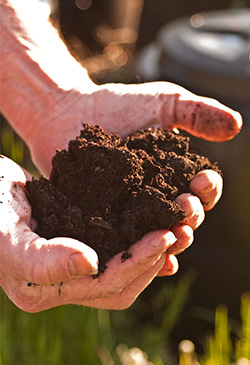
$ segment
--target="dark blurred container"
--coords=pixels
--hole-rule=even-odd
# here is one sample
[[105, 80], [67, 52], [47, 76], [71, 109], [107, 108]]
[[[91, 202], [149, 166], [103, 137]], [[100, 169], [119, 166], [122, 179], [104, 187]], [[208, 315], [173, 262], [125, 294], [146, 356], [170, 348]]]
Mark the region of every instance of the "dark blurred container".
[[213, 97], [239, 110], [250, 119], [250, 39], [250, 9], [236, 9], [232, 10], [199, 13], [187, 18], [179, 19], [168, 24], [160, 30], [154, 42], [142, 50], [137, 61], [137, 71], [142, 78], [148, 80], [165, 80], [177, 83], [199, 94]]

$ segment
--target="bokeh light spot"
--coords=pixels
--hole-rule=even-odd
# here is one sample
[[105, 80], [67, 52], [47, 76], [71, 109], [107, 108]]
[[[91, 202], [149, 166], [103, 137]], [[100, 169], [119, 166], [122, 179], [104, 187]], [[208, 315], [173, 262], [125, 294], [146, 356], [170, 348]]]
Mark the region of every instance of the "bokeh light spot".
[[92, 0], [76, 0], [75, 3], [76, 6], [81, 10], [86, 10], [90, 8], [92, 4]]

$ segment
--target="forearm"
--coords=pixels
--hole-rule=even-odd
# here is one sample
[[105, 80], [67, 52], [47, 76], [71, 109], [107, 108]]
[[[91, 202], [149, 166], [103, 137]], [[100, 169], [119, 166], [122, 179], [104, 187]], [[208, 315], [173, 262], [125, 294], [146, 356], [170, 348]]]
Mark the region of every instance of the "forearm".
[[48, 110], [51, 118], [58, 113], [58, 105], [63, 104], [65, 109], [78, 99], [80, 92], [90, 92], [95, 86], [89, 78], [86, 71], [70, 54], [57, 32], [51, 25], [48, 19], [48, 10], [43, 3], [36, 0], [1, 0], [0, 5], [0, 16], [1, 34], [0, 59], [1, 111], [17, 132], [28, 144], [40, 126], [40, 124], [45, 122]]

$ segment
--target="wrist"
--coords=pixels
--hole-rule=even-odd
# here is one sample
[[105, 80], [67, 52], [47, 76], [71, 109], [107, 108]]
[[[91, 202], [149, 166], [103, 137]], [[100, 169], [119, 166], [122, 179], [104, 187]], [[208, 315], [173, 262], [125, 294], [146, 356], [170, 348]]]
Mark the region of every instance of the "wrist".
[[35, 134], [47, 119], [47, 115], [72, 91], [88, 93], [95, 86], [89, 78], [85, 69], [72, 57], [55, 29], [51, 25], [48, 19], [49, 11], [44, 8], [45, 3], [35, 0], [1, 0], [0, 7], [1, 37], [0, 54], [1, 111], [16, 131], [29, 146]]

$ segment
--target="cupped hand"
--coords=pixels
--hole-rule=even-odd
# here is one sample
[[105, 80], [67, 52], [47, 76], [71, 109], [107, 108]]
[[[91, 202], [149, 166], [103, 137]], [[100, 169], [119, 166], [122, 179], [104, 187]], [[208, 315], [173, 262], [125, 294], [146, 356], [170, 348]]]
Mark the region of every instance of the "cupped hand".
[[[156, 276], [173, 275], [178, 269], [178, 264], [175, 255], [182, 251], [192, 243], [193, 237], [193, 229], [197, 228], [204, 218], [204, 209], [200, 199], [190, 194], [183, 194], [178, 197], [178, 203], [185, 209], [187, 214], [184, 222], [174, 227], [172, 231], [161, 230], [147, 234], [143, 239], [130, 247], [129, 252], [132, 256], [123, 262], [119, 253], [107, 263], [107, 270], [94, 279], [92, 275], [97, 273], [98, 259], [96, 253], [83, 243], [73, 239], [63, 237], [59, 237], [49, 240], [40, 237], [33, 232], [34, 224], [31, 215], [31, 208], [27, 200], [24, 188], [25, 182], [31, 177], [28, 173], [12, 161], [2, 156], [0, 160], [1, 174], [0, 187], [1, 201], [0, 208], [1, 212], [0, 235], [1, 252], [0, 263], [0, 284], [11, 300], [20, 308], [29, 312], [36, 312], [60, 305], [71, 303], [100, 308], [113, 309], [123, 309], [129, 307], [143, 290], [147, 287]], [[216, 173], [212, 174], [205, 171], [197, 175], [191, 183], [194, 187], [197, 195], [204, 199], [206, 208], [209, 201], [209, 208], [217, 201], [221, 193], [221, 178]]]
[[230, 140], [241, 130], [242, 122], [240, 114], [212, 99], [198, 96], [177, 85], [166, 82], [153, 82], [151, 83], [125, 85], [121, 84], [108, 84], [99, 86], [94, 84], [88, 87], [88, 93], [84, 93], [74, 90], [66, 91], [62, 90], [58, 91], [57, 101], [53, 108], [45, 109], [39, 113], [39, 119], [35, 120], [27, 141], [29, 147], [31, 151], [33, 161], [44, 176], [49, 176], [51, 168], [51, 160], [57, 148], [61, 149], [66, 148], [70, 139], [75, 139], [82, 128], [82, 123], [97, 124], [101, 125], [104, 130], [110, 133], [118, 133], [123, 137], [140, 129], [152, 126], [162, 127], [171, 130], [180, 128], [197, 137], [216, 142]]

